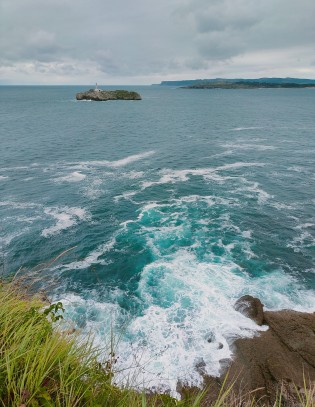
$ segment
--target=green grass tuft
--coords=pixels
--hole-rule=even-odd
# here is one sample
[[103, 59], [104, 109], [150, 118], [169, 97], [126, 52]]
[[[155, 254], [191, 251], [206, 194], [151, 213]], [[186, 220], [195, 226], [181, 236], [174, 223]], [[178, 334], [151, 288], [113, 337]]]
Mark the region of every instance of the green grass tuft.
[[193, 404], [178, 401], [166, 395], [152, 395], [148, 396], [128, 389], [120, 389], [112, 384], [112, 366], [110, 361], [100, 362], [101, 358], [100, 351], [93, 347], [89, 339], [83, 341], [75, 334], [70, 334], [54, 327], [54, 323], [62, 316], [58, 313], [62, 308], [62, 304], [49, 305], [35, 296], [30, 296], [14, 283], [0, 283], [0, 406], [6, 407], [13, 406], [75, 407], [80, 406], [107, 407], [180, 406], [188, 406]]

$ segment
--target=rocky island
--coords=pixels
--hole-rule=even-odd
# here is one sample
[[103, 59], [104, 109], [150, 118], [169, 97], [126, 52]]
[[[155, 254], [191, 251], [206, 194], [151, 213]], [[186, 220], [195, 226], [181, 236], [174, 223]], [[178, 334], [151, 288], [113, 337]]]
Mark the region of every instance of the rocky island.
[[81, 92], [76, 94], [76, 100], [89, 100], [98, 101], [119, 100], [142, 100], [141, 96], [137, 92], [124, 90], [113, 90], [115, 91], [97, 89], [97, 85], [95, 89], [91, 89], [85, 92]]

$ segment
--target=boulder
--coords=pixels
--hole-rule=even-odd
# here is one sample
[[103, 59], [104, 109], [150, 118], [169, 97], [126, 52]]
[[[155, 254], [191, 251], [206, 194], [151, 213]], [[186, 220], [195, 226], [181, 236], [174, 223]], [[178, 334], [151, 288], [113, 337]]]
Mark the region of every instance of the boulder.
[[246, 295], [244, 296], [243, 296], [237, 300], [234, 306], [235, 309], [247, 317], [253, 320], [259, 325], [261, 326], [263, 324], [264, 320], [263, 305], [259, 299], [251, 296], [250, 295]]

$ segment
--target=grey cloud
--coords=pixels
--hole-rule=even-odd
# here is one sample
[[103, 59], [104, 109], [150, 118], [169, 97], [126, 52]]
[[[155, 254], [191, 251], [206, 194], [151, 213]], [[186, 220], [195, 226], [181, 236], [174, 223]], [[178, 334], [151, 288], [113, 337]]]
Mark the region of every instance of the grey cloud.
[[200, 54], [209, 59], [228, 58], [246, 52], [284, 47], [288, 48], [297, 45], [311, 44], [315, 38], [315, 26], [313, 19], [315, 12], [315, 2], [311, 0], [303, 0], [299, 2], [282, 0], [274, 1], [231, 0], [213, 1], [199, 0], [190, 2], [179, 9], [178, 14], [179, 18], [184, 19], [191, 28], [191, 36]]
[[195, 14], [197, 30], [202, 33], [213, 31], [224, 31], [228, 29], [235, 29], [244, 30], [256, 24], [259, 20], [259, 16], [257, 15], [257, 11], [242, 2], [242, 6], [238, 5], [236, 1], [233, 8], [226, 2], [221, 2], [221, 3], [208, 6], [206, 10]]
[[[288, 69], [288, 62], [296, 61], [294, 68], [312, 72], [313, 66], [307, 54], [312, 52], [315, 35], [315, 26], [313, 19], [315, 12], [315, 2], [311, 0], [219, 0], [135, 0], [94, 0], [90, 2], [81, 0], [1, 0], [0, 27], [0, 54], [4, 75], [11, 75], [13, 81], [16, 72], [25, 83], [39, 72], [43, 81], [50, 81], [53, 75], [62, 76], [65, 83], [69, 79], [83, 82], [97, 76], [107, 81], [120, 79], [130, 81], [134, 77], [146, 82], [153, 76], [162, 79], [176, 75], [207, 75], [221, 72], [224, 63], [226, 75], [233, 76], [239, 66], [237, 60], [242, 57], [253, 76], [262, 68], [260, 55], [278, 50], [282, 52], [283, 60], [278, 62], [279, 68]], [[15, 67], [10, 73], [9, 66]]]
[[236, 29], [229, 28], [224, 30], [216, 31], [211, 31], [197, 35], [195, 40], [196, 44], [196, 48], [199, 52], [200, 56], [209, 61], [218, 60], [225, 60], [245, 52], [247, 45], [247, 41], [244, 40], [243, 34], [240, 30]]
[[204, 58], [198, 57], [193, 58], [188, 59], [184, 62], [184, 66], [189, 69], [196, 70], [204, 69], [208, 69], [209, 64], [208, 63]]

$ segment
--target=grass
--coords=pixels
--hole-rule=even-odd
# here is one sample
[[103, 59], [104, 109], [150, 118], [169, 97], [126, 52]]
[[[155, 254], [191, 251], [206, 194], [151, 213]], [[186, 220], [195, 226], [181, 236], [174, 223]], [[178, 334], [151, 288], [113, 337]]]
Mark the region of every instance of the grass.
[[190, 406], [199, 407], [199, 399], [192, 400], [178, 401], [166, 395], [150, 395], [140, 394], [131, 390], [118, 388], [112, 384], [112, 364], [110, 358], [102, 363], [100, 351], [94, 348], [89, 339], [83, 340], [74, 334], [70, 334], [55, 327], [55, 321], [59, 319], [58, 312], [61, 308], [61, 304], [50, 305], [35, 296], [29, 296], [17, 283], [0, 283], [0, 406], [7, 407], [30, 406], [59, 407], [94, 406], [122, 407], [169, 406]]
[[[77, 407], [85, 406], [98, 407], [190, 407], [211, 406], [203, 402], [206, 392], [187, 392], [181, 402], [166, 395], [138, 393], [129, 389], [120, 389], [113, 384], [113, 358], [111, 353], [108, 359], [102, 362], [100, 351], [92, 346], [91, 339], [81, 340], [78, 335], [60, 329], [56, 323], [61, 318], [62, 304], [50, 304], [39, 297], [29, 294], [14, 282], [0, 282], [0, 406], [5, 407]], [[216, 401], [211, 404], [212, 407], [250, 407], [263, 404], [256, 401], [251, 394], [237, 396], [233, 395], [233, 385], [224, 383]], [[315, 387], [308, 388], [305, 381], [305, 389], [299, 393], [299, 405], [303, 407], [315, 407]], [[281, 392], [272, 407], [284, 406]]]

